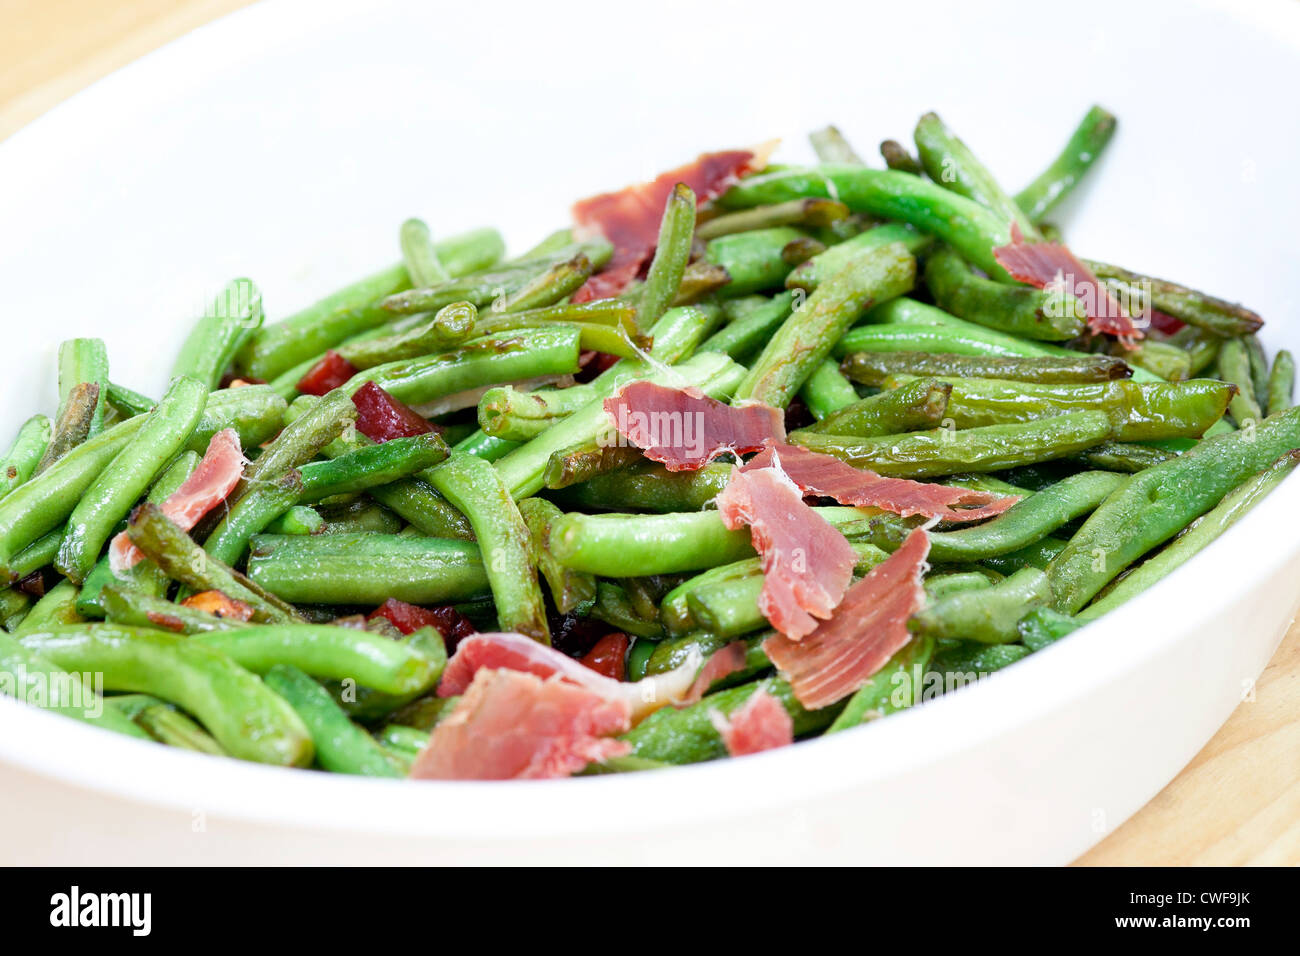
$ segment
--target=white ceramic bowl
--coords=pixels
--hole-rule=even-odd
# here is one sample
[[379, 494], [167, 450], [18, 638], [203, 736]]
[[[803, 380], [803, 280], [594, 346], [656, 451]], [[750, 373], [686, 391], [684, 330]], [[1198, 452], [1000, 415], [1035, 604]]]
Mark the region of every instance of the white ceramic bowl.
[[[1091, 102], [1102, 102], [1122, 118], [1112, 149], [1063, 218], [1075, 249], [1246, 300], [1268, 318], [1267, 345], [1300, 347], [1293, 274], [1300, 132], [1285, 99], [1300, 80], [1300, 6], [1287, 2], [1208, 7], [1191, 4], [947, 4], [773, 3], [620, 5], [577, 0], [558, 6], [340, 4], [284, 0], [257, 6], [210, 25], [100, 82], [0, 146], [0, 268], [8, 373], [0, 383], [8, 426], [53, 403], [53, 349], [62, 337], [96, 334], [108, 340], [116, 381], [156, 393], [191, 318], [223, 280], [246, 273], [260, 282], [272, 318], [396, 258], [396, 224], [422, 214], [439, 234], [489, 223], [502, 226], [517, 249], [564, 222], [571, 199], [648, 176], [705, 150], [786, 136], [785, 158], [806, 159], [805, 131], [835, 121], [865, 153], [884, 137], [906, 138], [921, 111], [937, 108], [1013, 189], [1044, 165]], [[1090, 846], [1151, 798], [1220, 726], [1267, 661], [1300, 602], [1300, 538], [1292, 533], [1300, 486], [1294, 477], [1194, 561], [1106, 619], [979, 685], [857, 731], [759, 756], [666, 772], [572, 781], [506, 784], [407, 784], [284, 771], [137, 744], [0, 699], [0, 801], [10, 822], [0, 852], [5, 862], [620, 862], [1065, 863]]]

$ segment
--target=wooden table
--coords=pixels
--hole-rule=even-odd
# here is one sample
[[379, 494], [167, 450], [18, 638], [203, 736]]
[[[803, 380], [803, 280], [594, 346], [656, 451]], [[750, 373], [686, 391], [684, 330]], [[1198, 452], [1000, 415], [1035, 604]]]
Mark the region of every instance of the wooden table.
[[[1300, 865], [1300, 627], [1294, 626], [1257, 685], [1255, 701], [1243, 703], [1188, 767], [1140, 812], [1077, 862], [1084, 865], [1237, 864]], [[0, 0], [0, 140], [96, 79], [208, 21], [247, 4], [248, 0]]]

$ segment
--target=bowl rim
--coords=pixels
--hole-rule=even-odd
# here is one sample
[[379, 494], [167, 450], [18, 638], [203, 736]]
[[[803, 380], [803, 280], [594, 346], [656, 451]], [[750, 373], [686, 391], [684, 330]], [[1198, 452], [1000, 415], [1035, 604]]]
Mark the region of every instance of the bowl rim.
[[[0, 696], [0, 761], [63, 783], [149, 805], [285, 827], [339, 829], [363, 833], [495, 841], [538, 835], [615, 834], [726, 818], [741, 804], [754, 813], [860, 787], [947, 759], [1050, 714], [1129, 674], [1192, 636], [1200, 621], [1191, 611], [1169, 620], [1168, 608], [1196, 609], [1211, 592], [1223, 606], [1245, 599], [1258, 584], [1249, 574], [1221, 575], [1219, 568], [1272, 568], [1300, 558], [1300, 540], [1272, 533], [1300, 504], [1300, 476], [1292, 475], [1261, 503], [1203, 551], [1152, 588], [1081, 630], [1088, 638], [1057, 643], [979, 683], [875, 723], [768, 753], [653, 772], [555, 781], [455, 782], [380, 780], [289, 770], [181, 751], [110, 734]], [[236, 10], [136, 60], [71, 97], [0, 143], [0, 158], [37, 147], [43, 137], [116, 93], [148, 82], [148, 64], [184, 58], [188, 70], [220, 69], [232, 31], [254, 28], [264, 37], [293, 28], [301, 0], [275, 0]], [[1285, 0], [1198, 0], [1198, 4], [1268, 28], [1272, 36], [1300, 51], [1300, 6]], [[579, 786], [587, 797], [616, 800], [626, 813], [590, 817], [588, 800], [572, 799]], [[376, 803], [382, 800], [383, 814], [357, 812]], [[313, 17], [325, 16], [315, 3]]]

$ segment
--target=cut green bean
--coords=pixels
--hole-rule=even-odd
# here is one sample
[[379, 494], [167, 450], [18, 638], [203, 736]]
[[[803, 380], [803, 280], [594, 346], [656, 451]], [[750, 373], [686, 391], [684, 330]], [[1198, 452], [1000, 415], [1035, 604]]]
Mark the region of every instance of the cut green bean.
[[828, 415], [802, 431], [814, 433], [864, 437], [894, 434], [937, 427], [943, 422], [952, 386], [947, 383], [926, 379], [915, 379], [867, 398], [856, 401]]
[[819, 160], [823, 162], [862, 164], [862, 160], [836, 126], [829, 125], [809, 133], [809, 140]]
[[1295, 375], [1295, 363], [1292, 354], [1286, 350], [1279, 350], [1274, 359], [1267, 383], [1267, 411], [1269, 415], [1286, 410], [1294, 404], [1293, 399]]
[[670, 472], [662, 465], [646, 463], [633, 467], [592, 475], [581, 483], [567, 487], [552, 497], [570, 507], [617, 511], [680, 512], [701, 510], [722, 491], [731, 475], [732, 466], [716, 462], [697, 470]]
[[250, 279], [240, 278], [229, 283], [200, 318], [182, 346], [172, 370], [172, 377], [190, 377], [210, 390], [216, 389], [241, 348], [261, 327], [264, 319], [261, 293]]
[[902, 144], [895, 140], [885, 140], [880, 143], [879, 150], [882, 158], [889, 169], [908, 173], [919, 176], [924, 174], [924, 170], [919, 160]]
[[1019, 638], [1017, 623], [1032, 607], [1049, 605], [1053, 597], [1047, 573], [1036, 568], [1024, 568], [990, 588], [956, 593], [937, 601], [926, 603], [908, 622], [908, 628], [917, 634], [938, 638], [957, 638], [991, 644], [1016, 642]]
[[68, 409], [73, 392], [78, 386], [91, 385], [95, 386], [91, 405], [92, 411], [86, 437], [90, 437], [103, 431], [109, 368], [106, 346], [102, 339], [94, 338], [78, 338], [64, 341], [60, 346], [58, 353], [58, 383], [60, 403], [55, 420], [61, 420]]
[[1022, 285], [1013, 286], [977, 276], [959, 255], [946, 247], [941, 247], [929, 253], [924, 278], [938, 305], [959, 317], [1012, 334], [1038, 340], [1063, 341], [1075, 338], [1085, 330], [1087, 317], [1080, 299], [1068, 290], [1055, 285], [1040, 289]]
[[932, 638], [919, 637], [912, 640], [898, 652], [860, 688], [856, 691], [827, 730], [827, 734], [839, 732], [888, 715], [915, 705], [921, 701], [925, 685], [925, 676], [936, 645]]
[[799, 396], [812, 414], [819, 421], [853, 403], [858, 400], [858, 396], [851, 382], [841, 374], [838, 363], [828, 359], [822, 361], [811, 374], [800, 389]]
[[789, 273], [785, 281], [786, 287], [791, 290], [801, 290], [811, 293], [823, 282], [829, 279], [863, 256], [896, 242], [901, 243], [911, 254], [918, 254], [930, 246], [933, 241], [928, 237], [907, 226], [895, 223], [889, 223], [868, 229], [854, 237], [830, 247], [825, 251], [802, 263]]
[[564, 514], [557, 506], [541, 498], [528, 498], [519, 502], [519, 511], [529, 531], [531, 559], [549, 587], [555, 607], [562, 614], [576, 613], [583, 616], [595, 601], [596, 583], [594, 575], [567, 568], [553, 557], [549, 541], [551, 523]]
[[54, 423], [52, 436], [34, 470], [34, 475], [45, 471], [75, 448], [85, 442], [90, 435], [93, 419], [99, 404], [98, 386], [93, 383], [78, 383], [71, 389]]
[[429, 319], [405, 331], [340, 346], [338, 353], [357, 369], [362, 370], [389, 363], [413, 359], [439, 352], [464, 342], [474, 334], [478, 312], [474, 306], [465, 302], [454, 302], [440, 309]]
[[1113, 136], [1117, 122], [1115, 116], [1099, 106], [1093, 106], [1083, 118], [1058, 156], [1037, 178], [1015, 196], [1016, 203], [1032, 222], [1038, 223], [1069, 194], [1076, 188], [1079, 182], [1100, 156]]
[[776, 330], [790, 315], [795, 293], [784, 292], [764, 300], [764, 304], [738, 319], [712, 335], [698, 347], [701, 352], [714, 351], [724, 353], [736, 361], [743, 361], [760, 350]]
[[1224, 340], [1218, 355], [1218, 372], [1220, 378], [1236, 387], [1236, 392], [1232, 398], [1229, 407], [1232, 417], [1239, 427], [1248, 422], [1258, 422], [1264, 417], [1255, 396], [1247, 345], [1241, 338]]
[[1084, 259], [1085, 264], [1101, 279], [1112, 280], [1123, 289], [1128, 301], [1135, 302], [1140, 306], [1154, 308], [1190, 325], [1196, 326], [1221, 336], [1236, 336], [1252, 334], [1262, 326], [1263, 320], [1253, 311], [1177, 284], [1136, 273], [1115, 265]]
[[641, 330], [649, 330], [672, 304], [680, 289], [692, 248], [696, 210], [696, 198], [694, 192], [685, 183], [677, 183], [667, 198], [661, 222], [655, 253], [639, 298], [637, 324]]
[[868, 351], [850, 353], [843, 362], [843, 371], [851, 380], [874, 387], [882, 387], [896, 375], [951, 379], [949, 377], [1011, 380], [1044, 384], [1102, 382], [1129, 377], [1131, 371], [1124, 361], [1110, 356], [1079, 353], [1074, 356], [1000, 356], [973, 354], [938, 353], [921, 351]]
[[377, 742], [364, 730], [352, 722], [327, 691], [298, 668], [281, 665], [271, 669], [264, 677], [266, 684], [292, 707], [311, 734], [317, 763], [322, 769], [333, 772], [375, 777], [401, 777], [402, 773]]
[[178, 634], [199, 634], [211, 631], [223, 631], [249, 626], [241, 622], [173, 602], [131, 587], [111, 584], [102, 588], [99, 603], [103, 616], [111, 623], [169, 631]]
[[31, 478], [43, 456], [51, 440], [53, 429], [50, 419], [43, 415], [35, 415], [23, 424], [3, 460], [0, 460], [0, 499], [8, 494]]
[[431, 231], [425, 222], [417, 218], [411, 218], [402, 223], [399, 233], [399, 240], [405, 266], [411, 282], [416, 287], [428, 287], [449, 280], [451, 277], [442, 263], [437, 248], [432, 239]]

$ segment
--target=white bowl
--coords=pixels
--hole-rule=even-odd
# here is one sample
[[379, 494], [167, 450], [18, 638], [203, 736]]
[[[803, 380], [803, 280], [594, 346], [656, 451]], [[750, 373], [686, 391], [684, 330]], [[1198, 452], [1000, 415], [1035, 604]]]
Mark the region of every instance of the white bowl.
[[[984, 5], [740, 4], [661, 3], [629, 11], [604, 1], [545, 6], [283, 3], [257, 5], [206, 27], [98, 83], [0, 146], [0, 257], [10, 372], [0, 383], [8, 424], [52, 407], [54, 347], [62, 337], [97, 334], [108, 341], [116, 381], [156, 393], [191, 318], [220, 283], [237, 274], [257, 279], [273, 318], [396, 258], [396, 224], [422, 214], [438, 233], [497, 223], [518, 249], [564, 222], [570, 200], [666, 170], [703, 150], [786, 136], [785, 157], [806, 158], [805, 131], [835, 121], [866, 154], [884, 137], [906, 138], [921, 111], [937, 108], [1013, 189], [1047, 163], [1090, 102], [1105, 103], [1122, 121], [1111, 150], [1063, 218], [1075, 249], [1247, 301], [1268, 318], [1267, 345], [1300, 347], [1292, 269], [1300, 130], [1281, 99], [1298, 86], [1300, 8], [1293, 3], [1234, 4], [1231, 10], [1184, 4]], [[11, 821], [0, 855], [8, 862], [623, 862], [1066, 863], [1120, 824], [1170, 780], [1227, 717], [1266, 663], [1300, 602], [1300, 538], [1292, 534], [1300, 486], [1294, 477], [1199, 557], [1121, 610], [987, 682], [853, 732], [750, 758], [651, 774], [542, 783], [428, 784], [368, 781], [205, 758], [126, 740], [0, 699], [0, 799]]]

